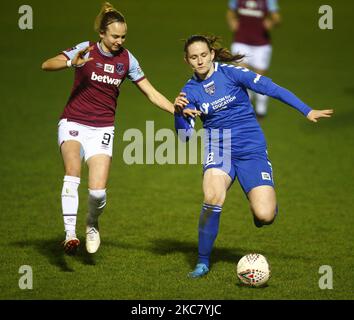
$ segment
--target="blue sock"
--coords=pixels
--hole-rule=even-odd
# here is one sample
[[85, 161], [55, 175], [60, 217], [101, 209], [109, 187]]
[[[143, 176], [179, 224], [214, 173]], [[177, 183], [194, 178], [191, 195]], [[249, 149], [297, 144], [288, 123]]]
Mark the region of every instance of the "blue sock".
[[206, 264], [209, 269], [209, 261], [214, 242], [216, 238], [218, 233], [220, 216], [222, 207], [217, 205], [210, 205], [204, 203], [202, 209], [200, 216], [199, 223], [199, 232], [198, 255], [198, 259], [199, 257], [198, 263], [202, 263]]

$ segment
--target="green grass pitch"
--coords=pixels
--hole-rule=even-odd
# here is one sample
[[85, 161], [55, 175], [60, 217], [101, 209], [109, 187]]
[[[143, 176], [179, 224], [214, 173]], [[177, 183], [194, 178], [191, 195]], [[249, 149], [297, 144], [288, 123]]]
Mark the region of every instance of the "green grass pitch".
[[[18, 26], [20, 0], [1, 3], [1, 106], [0, 129], [1, 133], [0, 262], [0, 299], [314, 299], [354, 299], [353, 229], [354, 225], [354, 154], [354, 82], [352, 60], [354, 55], [352, 14], [354, 7], [353, 1], [326, 1], [333, 9], [333, 30], [322, 30], [318, 27], [320, 0], [280, 0], [283, 25], [273, 32], [274, 52], [269, 75], [275, 82], [291, 90], [314, 108], [335, 108], [335, 115], [316, 124], [311, 123], [291, 108], [275, 100], [270, 101], [269, 116], [262, 124], [274, 170], [280, 214], [273, 225], [260, 229], [254, 227], [246, 199], [237, 182], [229, 192], [223, 210], [219, 234], [212, 257], [212, 269], [206, 278], [193, 281], [186, 277], [195, 264], [197, 256], [197, 224], [203, 197], [201, 187], [201, 165], [126, 165], [122, 156], [128, 142], [122, 140], [124, 132], [130, 128], [138, 128], [144, 132], [146, 120], [154, 120], [155, 130], [173, 127], [173, 119], [150, 104], [128, 80], [123, 84], [117, 113], [113, 160], [108, 188], [108, 203], [100, 222], [102, 242], [99, 252], [92, 257], [82, 248], [76, 257], [65, 256], [59, 245], [64, 236], [60, 199], [63, 170], [57, 143], [57, 123], [71, 89], [73, 77], [72, 70], [50, 73], [42, 72], [40, 66], [44, 60], [81, 41], [98, 39], [93, 30], [93, 21], [100, 7], [101, 1], [63, 1], [58, 2], [28, 1], [33, 10], [33, 30], [20, 30]], [[226, 47], [232, 39], [225, 22], [227, 1], [198, 0], [160, 1], [119, 0], [111, 2], [124, 13], [128, 22], [127, 48], [138, 58], [146, 75], [156, 88], [172, 101], [191, 74], [183, 60], [182, 39], [196, 33], [211, 33], [221, 36]], [[260, 252], [268, 258], [272, 267], [272, 277], [265, 289], [252, 289], [239, 286], [236, 280], [235, 267], [239, 258], [248, 252]], [[84, 166], [80, 188], [80, 203], [77, 231], [84, 245], [84, 223], [87, 206], [87, 170]], [[29, 264], [33, 271], [33, 290], [19, 289], [19, 267]], [[327, 264], [333, 269], [333, 289], [319, 289], [319, 267]]]

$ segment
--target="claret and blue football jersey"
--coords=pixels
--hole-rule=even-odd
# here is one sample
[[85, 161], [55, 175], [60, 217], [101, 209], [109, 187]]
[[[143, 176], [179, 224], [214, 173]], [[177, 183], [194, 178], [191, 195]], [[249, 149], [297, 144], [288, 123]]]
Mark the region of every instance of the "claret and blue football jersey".
[[140, 67], [138, 62], [131, 52], [123, 47], [115, 53], [104, 52], [99, 43], [86, 41], [61, 52], [69, 59], [73, 59], [78, 52], [89, 46], [94, 48], [86, 54], [85, 58], [93, 58], [93, 60], [75, 68], [75, 78], [71, 94], [60, 119], [66, 119], [86, 125], [98, 127], [113, 126], [114, 122], [117, 105], [117, 101], [120, 91], [120, 86], [126, 78], [136, 83], [146, 78], [144, 73]]

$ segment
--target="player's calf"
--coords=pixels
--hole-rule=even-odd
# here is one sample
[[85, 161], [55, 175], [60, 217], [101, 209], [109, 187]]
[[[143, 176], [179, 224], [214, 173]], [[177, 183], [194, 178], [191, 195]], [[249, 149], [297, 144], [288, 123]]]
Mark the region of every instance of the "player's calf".
[[79, 202], [78, 189], [80, 182], [80, 178], [75, 176], [69, 176], [65, 175], [63, 185], [61, 196], [62, 208], [63, 219], [64, 223], [64, 227], [66, 234], [66, 241], [70, 238], [76, 238], [76, 222], [77, 218], [78, 206]]
[[98, 218], [102, 213], [106, 204], [106, 189], [94, 190], [89, 189], [88, 208], [88, 213], [86, 222], [87, 226], [93, 226], [97, 228], [98, 228]]

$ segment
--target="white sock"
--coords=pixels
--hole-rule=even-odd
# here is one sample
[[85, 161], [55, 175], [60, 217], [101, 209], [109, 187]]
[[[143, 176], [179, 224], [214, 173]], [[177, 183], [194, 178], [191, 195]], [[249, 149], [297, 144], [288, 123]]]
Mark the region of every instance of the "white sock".
[[268, 106], [268, 96], [256, 93], [256, 101], [255, 106], [256, 114], [261, 116], [265, 116], [267, 112]]
[[80, 182], [80, 178], [72, 176], [64, 176], [64, 180], [61, 197], [62, 203], [62, 210], [63, 214], [64, 226], [66, 234], [66, 238], [74, 236], [76, 237], [76, 223], [79, 201], [78, 193], [78, 189]]
[[106, 189], [94, 190], [89, 189], [88, 210], [88, 212], [86, 224], [89, 226], [93, 226], [97, 227], [98, 222], [98, 218], [101, 214], [103, 211], [106, 204]]

